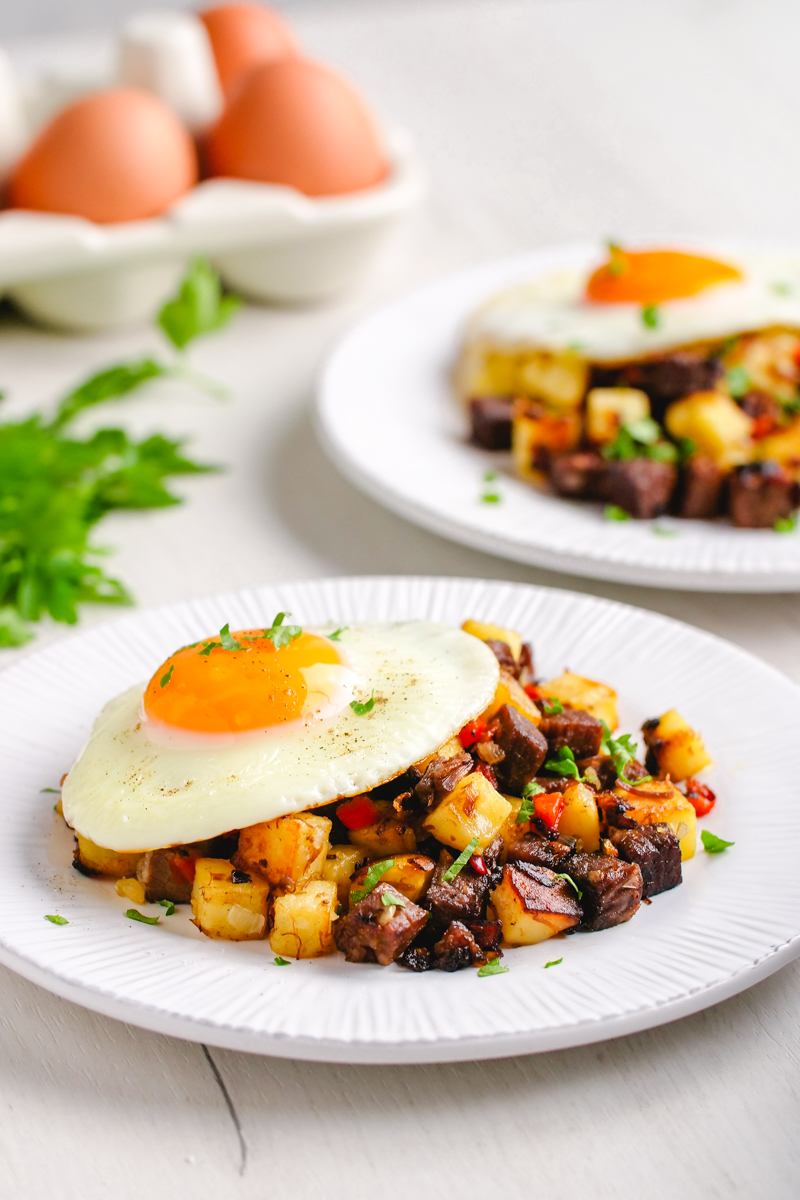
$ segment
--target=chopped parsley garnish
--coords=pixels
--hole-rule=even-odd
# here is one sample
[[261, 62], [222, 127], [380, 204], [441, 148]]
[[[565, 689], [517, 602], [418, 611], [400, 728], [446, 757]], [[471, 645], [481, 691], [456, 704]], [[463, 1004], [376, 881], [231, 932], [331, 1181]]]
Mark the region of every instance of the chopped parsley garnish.
[[706, 852], [713, 854], [721, 853], [731, 846], [735, 844], [734, 842], [726, 841], [720, 838], [707, 830], [702, 830], [701, 835], [702, 844]]
[[223, 649], [227, 651], [243, 650], [242, 644], [234, 639], [230, 633], [229, 625], [227, 622], [220, 631], [220, 642]]
[[641, 311], [641, 318], [644, 325], [650, 329], [655, 329], [659, 327], [660, 321], [660, 313], [657, 305], [654, 304], [644, 305]]
[[787, 296], [792, 294], [793, 288], [790, 283], [783, 281], [775, 281], [771, 286], [773, 293], [779, 296]]
[[167, 917], [173, 915], [176, 910], [174, 902], [166, 899], [162, 899], [156, 902], [165, 909], [164, 915]]
[[457, 877], [457, 876], [470, 859], [477, 849], [478, 843], [478, 837], [473, 837], [463, 851], [445, 871], [442, 876], [442, 880], [446, 882], [450, 882]]
[[626, 521], [631, 519], [630, 515], [625, 509], [613, 504], [607, 504], [604, 509], [604, 517], [606, 520], [621, 521]]
[[617, 739], [613, 738], [606, 722], [600, 721], [603, 727], [602, 744], [605, 749], [612, 759], [618, 777], [624, 779], [625, 769], [630, 762], [634, 761], [638, 744], [632, 741], [632, 735], [623, 735]]
[[480, 499], [482, 503], [491, 504], [500, 503], [502, 499], [499, 493], [495, 492], [486, 492], [481, 495]]
[[484, 488], [479, 500], [483, 503], [500, 503], [502, 498], [496, 488], [490, 485], [495, 484], [499, 477], [498, 472], [494, 470], [487, 470], [483, 476]]
[[551, 700], [544, 699], [542, 702], [544, 715], [546, 716], [559, 715], [564, 711], [561, 701], [556, 698]]
[[126, 917], [133, 920], [150, 925], [158, 925], [160, 918], [158, 917], [148, 917], [141, 913], [135, 909], [128, 909], [125, 914]]
[[531, 781], [522, 788], [522, 802], [516, 818], [516, 824], [522, 824], [531, 820], [535, 814], [535, 803], [533, 799], [535, 795], [543, 793], [545, 789], [535, 781]]
[[163, 688], [169, 683], [173, 673], [174, 669], [174, 664], [171, 664], [167, 671], [160, 677], [160, 687]]
[[774, 526], [775, 531], [782, 533], [788, 533], [796, 530], [798, 523], [798, 515], [796, 511], [789, 516], [784, 518], [779, 518], [775, 521]]
[[388, 892], [384, 892], [381, 896], [382, 905], [387, 908], [392, 907], [406, 908], [407, 904], [407, 900], [396, 893]]
[[373, 890], [385, 873], [392, 869], [395, 865], [395, 860], [393, 858], [384, 861], [373, 863], [366, 873], [363, 888], [354, 890], [352, 894], [352, 901], [356, 904], [362, 900]]
[[275, 955], [274, 960], [274, 965], [281, 967], [288, 965], [291, 965], [290, 961], [280, 956]]
[[350, 707], [357, 716], [364, 716], [371, 712], [374, 707], [375, 702], [374, 689], [371, 697], [367, 702], [350, 701]]
[[220, 279], [206, 258], [195, 258], [177, 296], [163, 307], [158, 318], [159, 325], [176, 348], [182, 349], [195, 338], [215, 331], [226, 325], [239, 309], [241, 302], [237, 296], [223, 294]]
[[328, 635], [329, 640], [338, 641], [340, 640], [342, 634], [350, 628], [348, 626], [344, 626], [339, 628], [332, 633]]
[[502, 965], [499, 957], [493, 959], [479, 967], [478, 972], [478, 977], [483, 977], [497, 975], [508, 972], [509, 968]]
[[303, 631], [301, 626], [291, 625], [284, 625], [284, 620], [292, 614], [288, 612], [278, 612], [271, 626], [265, 630], [263, 636], [272, 642], [276, 650], [284, 647], [301, 636]]
[[203, 649], [199, 653], [200, 656], [208, 656], [214, 648], [221, 647], [221, 643], [211, 640], [203, 643]]
[[697, 449], [697, 444], [690, 438], [686, 437], [682, 437], [676, 440], [679, 453], [680, 460], [683, 464], [690, 459]]
[[55, 914], [45, 914], [45, 919], [56, 925], [65, 925], [70, 924], [68, 920], [62, 916]]
[[559, 965], [563, 962], [563, 957], [556, 960], [551, 960], [544, 964], [544, 969], [545, 969]]
[[569, 883], [576, 893], [579, 900], [582, 899], [583, 892], [578, 887], [576, 883], [568, 873], [556, 873], [556, 877], [564, 880]]
[[632, 420], [623, 424], [612, 442], [603, 447], [602, 454], [607, 459], [629, 461], [644, 457], [663, 462], [676, 462], [679, 457], [679, 449], [670, 441], [664, 440], [662, 428], [651, 417], [647, 416]]
[[744, 367], [739, 366], [735, 366], [728, 369], [725, 376], [725, 381], [730, 395], [734, 398], [739, 398], [744, 396], [750, 389], [751, 383], [749, 373]]
[[61, 789], [46, 787], [41, 789], [40, 788], [40, 793], [48, 793], [59, 794]]
[[666, 538], [674, 538], [680, 536], [678, 531], [662, 525], [654, 524], [651, 528], [654, 535]]
[[608, 241], [607, 246], [609, 257], [609, 262], [607, 268], [608, 273], [613, 277], [618, 277], [627, 272], [629, 265], [627, 257], [621, 246], [612, 241]]
[[555, 774], [562, 777], [570, 777], [578, 780], [581, 778], [572, 749], [568, 746], [562, 746], [555, 758], [546, 760], [544, 764], [545, 768]]

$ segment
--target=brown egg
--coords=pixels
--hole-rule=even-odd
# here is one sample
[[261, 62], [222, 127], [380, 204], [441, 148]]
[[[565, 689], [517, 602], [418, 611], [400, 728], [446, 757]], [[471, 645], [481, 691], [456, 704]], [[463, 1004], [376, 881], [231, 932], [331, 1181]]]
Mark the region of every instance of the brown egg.
[[196, 183], [198, 174], [196, 151], [191, 137], [164, 103], [153, 95], [130, 87], [93, 94], [63, 109], [39, 135], [14, 170], [10, 183], [9, 200], [13, 207], [77, 215], [101, 224], [144, 219], [161, 213]]
[[254, 66], [292, 56], [297, 53], [297, 46], [293, 36], [283, 19], [275, 12], [258, 4], [244, 3], [231, 3], [204, 10], [198, 14], [209, 35], [222, 88], [226, 95], [230, 95], [233, 86]]
[[349, 83], [325, 66], [302, 59], [287, 59], [254, 68], [242, 83], [208, 137], [206, 149], [210, 173], [291, 186], [308, 195], [319, 196], [350, 192], [374, 186], [387, 175], [387, 163], [377, 130], [361, 97]]

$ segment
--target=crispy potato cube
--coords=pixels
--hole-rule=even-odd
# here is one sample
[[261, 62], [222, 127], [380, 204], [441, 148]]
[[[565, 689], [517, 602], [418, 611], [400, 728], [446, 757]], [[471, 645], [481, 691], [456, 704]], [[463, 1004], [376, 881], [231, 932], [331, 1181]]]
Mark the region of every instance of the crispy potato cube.
[[433, 759], [438, 757], [447, 759], [459, 756], [463, 753], [463, 749], [457, 735], [456, 735], [443, 744], [440, 748], [413, 765], [416, 770], [423, 774]]
[[570, 350], [557, 353], [540, 350], [526, 356], [527, 360], [521, 364], [517, 381], [517, 390], [524, 394], [544, 401], [550, 407], [558, 411], [565, 411], [579, 407], [585, 393], [589, 376], [589, 365]]
[[336, 884], [339, 903], [346, 907], [349, 897], [351, 882], [351, 877], [356, 870], [358, 863], [362, 861], [364, 856], [360, 849], [352, 845], [335, 845], [329, 847], [323, 867], [322, 880]]
[[464, 850], [474, 837], [478, 840], [476, 853], [482, 852], [489, 845], [506, 821], [511, 810], [511, 805], [489, 782], [482, 774], [476, 772], [463, 778], [448, 796], [438, 804], [423, 822], [423, 827], [439, 841], [460, 851]]
[[695, 854], [697, 821], [695, 810], [691, 803], [671, 782], [656, 780], [643, 783], [632, 783], [628, 788], [618, 782], [614, 792], [629, 806], [626, 815], [641, 825], [665, 823], [671, 827], [680, 845], [682, 860], [690, 859]]
[[565, 788], [563, 793], [565, 804], [558, 826], [559, 832], [577, 838], [579, 843], [579, 849], [588, 853], [596, 852], [599, 848], [600, 840], [600, 824], [599, 813], [593, 789], [574, 779]]
[[249, 882], [237, 883], [232, 882], [233, 863], [223, 859], [201, 858], [196, 861], [191, 903], [193, 922], [203, 933], [212, 938], [236, 941], [263, 939], [266, 929], [269, 886], [264, 880], [252, 875]]
[[332, 881], [320, 880], [308, 884], [304, 888], [293, 893], [278, 896], [275, 901], [273, 926], [269, 939], [271, 948], [276, 954], [299, 958], [312, 958], [330, 954], [334, 947], [332, 924], [336, 920], [337, 888]]
[[668, 776], [675, 782], [679, 782], [694, 775], [704, 767], [710, 764], [712, 760], [706, 751], [701, 735], [694, 730], [674, 708], [663, 715], [655, 729], [648, 733], [648, 745], [658, 765], [658, 772], [660, 779]]
[[473, 338], [464, 347], [454, 373], [454, 382], [457, 393], [466, 400], [474, 396], [491, 395], [513, 396], [517, 391], [521, 359], [519, 354], [498, 351], [483, 340]]
[[776, 461], [789, 471], [795, 481], [800, 482], [800, 416], [793, 419], [786, 427], [775, 433], [758, 440], [756, 444], [755, 457], [761, 460], [772, 460]]
[[[436, 864], [429, 857], [419, 854], [403, 854], [394, 856], [394, 865], [381, 876], [380, 882], [392, 884], [395, 889], [412, 902], [417, 903], [427, 890], [434, 873]], [[364, 882], [370, 866], [365, 864], [357, 873], [349, 886], [348, 899], [352, 908], [352, 892], [364, 889]]]
[[566, 671], [540, 686], [541, 693], [548, 699], [556, 698], [570, 707], [585, 710], [598, 719], [605, 721], [610, 731], [614, 731], [618, 724], [616, 692], [607, 685], [580, 676], [570, 671]]
[[495, 640], [505, 643], [509, 648], [515, 660], [519, 662], [522, 646], [522, 636], [515, 631], [493, 624], [480, 622], [473, 620], [467, 620], [462, 625], [461, 629], [483, 641]]
[[142, 904], [146, 902], [146, 896], [144, 884], [140, 882], [137, 878], [121, 878], [117, 880], [115, 888], [116, 894], [121, 897], [129, 899], [136, 904]]
[[586, 398], [586, 431], [589, 439], [598, 444], [613, 442], [623, 424], [650, 416], [650, 403], [647, 394], [639, 389], [622, 387], [594, 388], [589, 391]]
[[375, 824], [347, 832], [351, 842], [362, 854], [372, 858], [382, 858], [415, 851], [417, 846], [416, 835], [413, 827], [394, 817], [384, 817]]
[[579, 924], [582, 914], [581, 909], [572, 897], [564, 893], [564, 888], [549, 888], [539, 883], [511, 864], [507, 864], [503, 869], [503, 880], [492, 892], [492, 903], [500, 920], [504, 939], [511, 946], [536, 944]]
[[247, 827], [241, 831], [237, 850], [232, 860], [236, 866], [247, 872], [254, 872], [264, 878], [274, 887], [283, 890], [291, 890], [305, 886], [308, 882], [321, 878], [328, 850], [332, 822], [327, 818], [307, 813], [300, 813]]
[[674, 438], [687, 438], [695, 444], [697, 453], [710, 457], [725, 471], [751, 460], [755, 451], [751, 435], [753, 422], [730, 396], [715, 392], [698, 392], [674, 402], [666, 409], [665, 424], [668, 431]]
[[516, 709], [537, 726], [541, 723], [542, 715], [540, 710], [528, 696], [517, 680], [508, 672], [502, 669], [495, 694], [490, 704], [482, 714], [482, 718], [487, 721], [491, 720], [503, 706], [508, 705]]
[[522, 798], [503, 793], [503, 797], [510, 806], [510, 812], [498, 831], [503, 840], [506, 854], [513, 846], [518, 841], [530, 830], [530, 822], [517, 823], [517, 819], [522, 803]]
[[142, 856], [140, 852], [128, 853], [118, 852], [100, 847], [78, 834], [76, 838], [75, 859], [88, 873], [102, 875], [113, 878], [121, 878], [135, 876], [138, 862]]
[[581, 420], [577, 412], [560, 415], [549, 414], [533, 415], [529, 412], [526, 402], [517, 400], [515, 404], [512, 420], [512, 455], [516, 471], [520, 477], [539, 484], [546, 478], [539, 464], [541, 452], [566, 453], [576, 448], [580, 440]]

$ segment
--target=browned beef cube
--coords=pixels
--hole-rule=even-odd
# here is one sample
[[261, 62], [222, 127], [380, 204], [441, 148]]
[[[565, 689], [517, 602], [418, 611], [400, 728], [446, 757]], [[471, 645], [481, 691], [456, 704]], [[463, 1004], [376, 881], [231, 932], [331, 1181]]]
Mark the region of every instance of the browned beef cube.
[[152, 902], [166, 900], [176, 903], [189, 903], [194, 879], [194, 863], [197, 856], [182, 847], [145, 852], [137, 865], [137, 878], [144, 884], [146, 900]]
[[499, 951], [502, 937], [502, 927], [500, 920], [482, 920], [480, 921], [471, 921], [467, 923], [469, 929], [478, 944], [483, 951], [495, 952]]
[[581, 901], [584, 911], [583, 929], [596, 931], [618, 925], [629, 920], [639, 908], [642, 897], [643, 881], [639, 866], [611, 856], [596, 854], [575, 854], [569, 860], [566, 870], [582, 893]]
[[444, 971], [452, 972], [486, 961], [486, 956], [468, 927], [457, 919], [450, 923], [441, 939], [433, 945], [434, 968]]
[[668, 824], [654, 824], [623, 830], [610, 831], [610, 841], [624, 861], [637, 864], [641, 871], [643, 883], [642, 898], [647, 898], [678, 886], [682, 881], [681, 854], [679, 842]]
[[512, 845], [509, 850], [509, 861], [524, 862], [537, 866], [548, 869], [557, 873], [569, 870], [567, 864], [573, 854], [573, 847], [566, 843], [558, 841], [551, 841], [530, 833]]
[[530, 643], [524, 642], [521, 648], [520, 657], [516, 674], [521, 686], [525, 687], [535, 683], [533, 651]]
[[615, 828], [636, 828], [636, 822], [626, 814], [632, 809], [630, 804], [623, 800], [613, 791], [602, 791], [595, 796], [603, 829], [607, 830]]
[[633, 364], [622, 369], [622, 378], [617, 381], [646, 391], [651, 400], [654, 416], [659, 420], [667, 404], [675, 399], [701, 391], [712, 390], [723, 369], [718, 357], [705, 355], [702, 351], [682, 350]]
[[672, 463], [658, 462], [645, 457], [631, 460], [614, 460], [608, 463], [603, 482], [604, 495], [607, 500], [623, 509], [636, 518], [649, 519], [660, 515], [666, 511], [677, 481], [677, 470]]
[[506, 757], [496, 765], [497, 777], [504, 789], [514, 795], [520, 795], [525, 784], [535, 777], [548, 752], [548, 745], [546, 739], [529, 719], [512, 706], [504, 705], [497, 714], [496, 719], [499, 725], [499, 731], [496, 740]]
[[472, 398], [469, 403], [471, 427], [471, 440], [476, 444], [488, 450], [507, 450], [511, 448], [512, 440], [512, 417], [513, 399], [505, 396], [486, 396]]
[[555, 491], [561, 496], [583, 499], [599, 499], [602, 494], [602, 482], [607, 462], [597, 451], [581, 450], [555, 457], [551, 462], [550, 477]]
[[425, 946], [409, 946], [397, 960], [398, 964], [416, 972], [422, 972], [434, 968], [434, 959], [432, 948]]
[[752, 390], [736, 400], [739, 406], [748, 416], [754, 419], [766, 419], [765, 424], [770, 423], [774, 426], [779, 425], [783, 410], [782, 405], [775, 397], [766, 392], [756, 390]]
[[516, 677], [518, 670], [518, 665], [510, 648], [506, 642], [496, 639], [486, 639], [486, 643], [494, 654], [501, 666], [514, 676]]
[[[588, 769], [594, 770], [598, 777], [601, 789], [606, 790], [614, 789], [617, 777], [617, 771], [612, 758], [608, 755], [599, 754], [589, 757], [576, 759], [580, 774], [585, 775]], [[650, 773], [644, 765], [633, 759], [624, 767], [624, 777], [631, 781], [645, 776]]]
[[736, 469], [730, 477], [729, 486], [729, 515], [736, 526], [751, 528], [772, 528], [777, 520], [789, 517], [796, 507], [797, 501], [795, 484], [790, 475], [776, 462], [768, 460], [763, 462], [747, 464]]
[[485, 914], [489, 891], [492, 884], [492, 873], [478, 874], [467, 864], [454, 879], [447, 881], [442, 878], [454, 859], [449, 853], [443, 853], [441, 862], [437, 867], [425, 897], [425, 906], [431, 910], [431, 918], [441, 925], [454, 921], [480, 920]]
[[574, 709], [565, 709], [561, 713], [543, 717], [539, 729], [548, 742], [550, 756], [556, 754], [565, 746], [570, 748], [576, 758], [584, 758], [597, 755], [601, 746], [603, 727], [599, 720], [584, 710]]
[[719, 513], [721, 505], [721, 496], [725, 474], [713, 459], [700, 455], [691, 457], [685, 466], [679, 510], [679, 515], [685, 518], [698, 519], [711, 518]]
[[423, 927], [428, 919], [427, 911], [407, 899], [404, 906], [384, 904], [383, 895], [397, 896], [397, 890], [387, 883], [380, 883], [348, 913], [334, 923], [334, 938], [338, 949], [344, 953], [348, 962], [377, 962], [382, 965], [387, 965], [399, 958]]
[[428, 809], [440, 801], [454, 789], [460, 780], [473, 771], [474, 764], [470, 755], [465, 752], [459, 756], [448, 758], [436, 756], [427, 767], [422, 777], [413, 789], [415, 798], [423, 808]]

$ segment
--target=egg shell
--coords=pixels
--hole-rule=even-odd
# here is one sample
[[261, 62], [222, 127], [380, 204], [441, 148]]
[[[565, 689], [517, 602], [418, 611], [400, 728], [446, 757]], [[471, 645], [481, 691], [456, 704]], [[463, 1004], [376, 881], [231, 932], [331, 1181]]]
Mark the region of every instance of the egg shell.
[[225, 94], [230, 94], [235, 85], [256, 65], [292, 56], [298, 53], [297, 44], [287, 24], [276, 12], [261, 5], [245, 3], [235, 3], [211, 8], [197, 14], [208, 32], [221, 85]]
[[189, 134], [165, 104], [155, 96], [133, 88], [120, 88], [94, 94], [67, 107], [41, 132], [15, 169], [10, 182], [9, 199], [12, 207], [77, 215], [102, 224], [147, 219], [164, 211], [198, 181], [197, 151]]
[[372, 187], [385, 178], [388, 170], [387, 159], [375, 125], [362, 98], [350, 83], [326, 66], [306, 60], [288, 59], [255, 68], [247, 77], [208, 136], [206, 151], [209, 168], [212, 175], [236, 177], [292, 187], [310, 196], [342, 194]]

